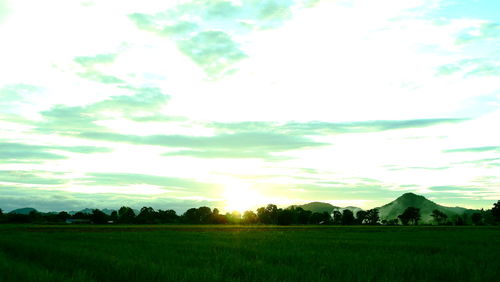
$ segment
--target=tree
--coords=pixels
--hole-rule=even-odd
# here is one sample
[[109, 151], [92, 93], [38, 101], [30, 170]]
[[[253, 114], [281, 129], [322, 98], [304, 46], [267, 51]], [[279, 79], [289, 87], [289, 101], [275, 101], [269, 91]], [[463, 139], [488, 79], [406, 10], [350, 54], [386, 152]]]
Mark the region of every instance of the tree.
[[317, 212], [313, 212], [310, 218], [310, 223], [313, 224], [331, 224], [332, 222], [332, 218], [328, 212], [319, 213]]
[[362, 210], [361, 210], [356, 213], [356, 223], [359, 224], [363, 224], [365, 221], [367, 214], [367, 212]]
[[133, 223], [135, 219], [135, 214], [131, 207], [122, 206], [118, 211], [118, 222], [128, 224]]
[[277, 223], [278, 215], [278, 209], [276, 205], [272, 204], [268, 204], [266, 208], [267, 212], [268, 212], [271, 223], [271, 224], [275, 224]]
[[156, 213], [156, 211], [151, 207], [142, 207], [139, 214], [136, 218], [136, 222], [138, 223], [145, 224], [150, 224], [155, 223]]
[[257, 214], [258, 222], [265, 224], [267, 224], [269, 220], [268, 217], [268, 215], [265, 208], [263, 207], [261, 207], [257, 209]]
[[200, 223], [196, 208], [189, 208], [182, 216], [182, 218], [185, 223], [189, 223], [194, 224]]
[[72, 217], [74, 219], [80, 219], [84, 220], [83, 219], [87, 220], [91, 217], [86, 213], [80, 212], [75, 213]]
[[378, 209], [371, 209], [366, 211], [366, 219], [367, 223], [371, 225], [375, 225], [378, 224], [379, 220], [380, 220], [379, 213]]
[[31, 222], [31, 219], [29, 215], [13, 213], [9, 213], [6, 217], [7, 222], [16, 223], [27, 223]]
[[212, 217], [211, 222], [217, 224], [223, 224], [227, 223], [227, 219], [224, 215], [220, 214], [219, 210], [216, 208], [214, 208], [212, 212]]
[[443, 224], [446, 220], [449, 217], [446, 214], [436, 209], [434, 210], [433, 210], [431, 215], [434, 219], [435, 222], [439, 225]]
[[297, 223], [300, 224], [309, 224], [312, 213], [311, 211], [305, 210], [303, 208], [299, 207], [295, 209], [295, 211], [297, 215]]
[[336, 210], [334, 210], [332, 214], [333, 222], [333, 224], [341, 224], [342, 222], [342, 213], [340, 211]]
[[92, 209], [92, 213], [90, 216], [91, 221], [95, 224], [103, 224], [107, 223], [107, 216], [105, 213], [98, 209], [94, 209], [93, 211]]
[[495, 219], [496, 221], [500, 221], [500, 199], [499, 202], [498, 200], [496, 204], [495, 202], [492, 209], [491, 208], [491, 213]]
[[410, 223], [414, 225], [418, 225], [418, 221], [420, 220], [420, 209], [413, 207], [407, 207], [404, 212], [400, 215], [398, 217], [404, 225], [408, 225]]
[[288, 225], [292, 224], [293, 220], [293, 214], [292, 210], [288, 209], [278, 209], [277, 218], [277, 224], [280, 225]]
[[258, 219], [256, 214], [252, 211], [248, 210], [249, 211], [245, 211], [242, 218], [242, 222], [245, 224], [253, 224], [257, 223], [257, 219]]
[[43, 221], [44, 220], [42, 214], [39, 212], [35, 210], [31, 210], [29, 214], [30, 222], [35, 223], [39, 223]]
[[482, 223], [482, 217], [481, 213], [477, 212], [475, 214], [474, 212], [471, 216], [472, 223], [475, 225], [481, 225]]
[[157, 217], [161, 224], [162, 223], [172, 223], [177, 222], [178, 218], [178, 216], [174, 210], [158, 210], [157, 215]]
[[118, 212], [115, 210], [114, 209], [111, 213], [110, 217], [109, 215], [109, 220], [113, 222], [114, 223], [116, 223], [118, 220]]
[[2, 209], [0, 209], [0, 223], [2, 223], [6, 220], [6, 216], [4, 214]]
[[63, 211], [59, 212], [56, 216], [56, 220], [60, 222], [64, 222], [71, 217], [67, 212]]
[[198, 212], [199, 222], [203, 224], [206, 224], [211, 223], [212, 215], [212, 210], [208, 207], [204, 206], [198, 208]]
[[345, 225], [350, 225], [354, 224], [355, 219], [352, 211], [348, 209], [344, 209], [342, 213], [342, 224]]
[[[196, 208], [191, 208], [186, 211], [182, 216], [182, 221], [186, 223], [197, 224], [204, 224], [213, 223], [213, 215], [211, 210], [209, 207], [203, 206], [204, 207]], [[218, 211], [217, 209], [217, 213], [218, 215]]]
[[278, 210], [277, 206], [273, 204], [270, 204], [265, 207], [266, 208], [262, 207], [257, 209], [257, 215], [259, 222], [263, 223], [264, 224], [276, 224], [277, 222], [277, 218]]
[[459, 215], [455, 216], [454, 224], [459, 226], [464, 225], [465, 225], [465, 221], [466, 222], [464, 218], [465, 217], [463, 217]]

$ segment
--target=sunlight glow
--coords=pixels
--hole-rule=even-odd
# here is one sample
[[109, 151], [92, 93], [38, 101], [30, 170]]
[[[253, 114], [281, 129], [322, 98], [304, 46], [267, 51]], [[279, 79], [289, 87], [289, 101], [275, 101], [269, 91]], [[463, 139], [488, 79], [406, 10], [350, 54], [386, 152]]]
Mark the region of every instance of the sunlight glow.
[[238, 212], [242, 213], [247, 210], [253, 210], [257, 207], [267, 202], [265, 197], [259, 194], [258, 192], [251, 188], [251, 184], [239, 181], [231, 181], [226, 184], [223, 192], [223, 196], [225, 204], [224, 208], [226, 212], [238, 211]]

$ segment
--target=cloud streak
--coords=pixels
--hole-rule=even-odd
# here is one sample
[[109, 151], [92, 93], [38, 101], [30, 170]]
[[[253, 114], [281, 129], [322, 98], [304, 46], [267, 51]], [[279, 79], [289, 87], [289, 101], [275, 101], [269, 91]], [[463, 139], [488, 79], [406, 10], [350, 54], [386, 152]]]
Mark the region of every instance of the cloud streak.
[[85, 146], [48, 146], [27, 144], [8, 142], [0, 142], [0, 163], [7, 163], [17, 162], [36, 163], [51, 160], [56, 160], [67, 159], [68, 157], [56, 152], [68, 152], [84, 154], [101, 153], [107, 153], [113, 151], [110, 149], [105, 147]]
[[470, 152], [476, 153], [479, 152], [500, 152], [500, 146], [486, 146], [482, 147], [461, 148], [445, 150], [444, 152], [447, 153], [451, 153]]
[[466, 121], [468, 119], [426, 119], [404, 120], [379, 120], [369, 121], [341, 122], [337, 123], [316, 121], [312, 122], [290, 122], [284, 123], [262, 122], [223, 123], [214, 123], [211, 126], [217, 129], [224, 130], [244, 131], [263, 130], [275, 131], [285, 133], [304, 135], [348, 134], [349, 133], [365, 133], [417, 128], [422, 128], [445, 124], [453, 124]]

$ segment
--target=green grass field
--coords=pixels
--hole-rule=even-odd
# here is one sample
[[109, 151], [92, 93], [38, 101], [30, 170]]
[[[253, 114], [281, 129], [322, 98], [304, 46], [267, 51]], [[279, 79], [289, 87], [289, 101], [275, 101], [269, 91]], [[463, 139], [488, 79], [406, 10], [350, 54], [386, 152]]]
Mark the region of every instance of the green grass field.
[[278, 227], [254, 226], [248, 227], [228, 226], [79, 226], [0, 225], [0, 281], [352, 281], [497, 281], [500, 276], [500, 227], [372, 227], [368, 226], [348, 227], [318, 226]]

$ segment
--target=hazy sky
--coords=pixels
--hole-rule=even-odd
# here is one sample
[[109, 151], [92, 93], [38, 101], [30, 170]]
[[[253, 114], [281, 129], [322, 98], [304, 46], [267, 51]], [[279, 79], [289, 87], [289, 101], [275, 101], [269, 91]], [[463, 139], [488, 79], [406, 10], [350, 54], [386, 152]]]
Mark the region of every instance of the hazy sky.
[[44, 211], [147, 206], [162, 209], [172, 208], [182, 212], [187, 208], [207, 205], [225, 210], [254, 208], [271, 202], [281, 206], [319, 200], [342, 206], [352, 205], [368, 208], [384, 204], [405, 192], [419, 193], [441, 204], [489, 209], [500, 196], [500, 8], [499, 0], [340, 0], [140, 1], [0, 0], [0, 208], [7, 210], [29, 206]]

